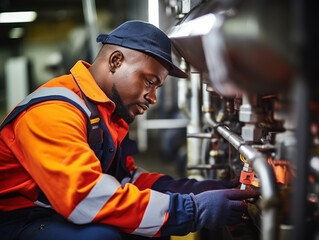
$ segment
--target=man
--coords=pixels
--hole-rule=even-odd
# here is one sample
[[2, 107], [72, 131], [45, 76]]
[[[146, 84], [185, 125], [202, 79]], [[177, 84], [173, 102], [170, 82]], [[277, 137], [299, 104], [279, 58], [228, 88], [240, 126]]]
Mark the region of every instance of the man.
[[238, 224], [247, 207], [243, 200], [250, 197], [256, 197], [258, 193], [234, 189], [223, 189], [235, 187], [237, 183], [208, 180], [200, 182], [188, 179], [174, 180], [170, 177], [161, 174], [144, 172], [135, 167], [133, 158], [134, 146], [127, 136], [129, 125], [137, 115], [144, 113], [150, 105], [156, 103], [156, 89], [162, 85], [167, 75], [184, 77], [188, 76], [173, 64], [170, 55], [170, 41], [164, 33], [152, 25], [141, 21], [130, 21], [123, 24], [109, 34], [101, 34], [96, 41], [104, 43], [92, 66], [82, 61], [77, 62], [71, 70], [71, 74], [52, 79], [30, 95], [16, 107], [1, 125], [0, 140], [0, 226], [1, 239], [78, 239], [139, 239], [181, 235], [204, 228], [212, 228], [229, 224]]

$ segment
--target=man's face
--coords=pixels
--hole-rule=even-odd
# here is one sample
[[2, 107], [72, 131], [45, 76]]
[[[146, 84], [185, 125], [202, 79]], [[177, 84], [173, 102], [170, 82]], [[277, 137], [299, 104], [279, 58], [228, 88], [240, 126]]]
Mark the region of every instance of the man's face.
[[156, 89], [162, 85], [168, 74], [168, 70], [154, 58], [142, 53], [134, 51], [135, 53], [133, 57], [124, 54], [124, 60], [121, 65], [113, 74], [113, 79], [112, 94], [110, 98], [116, 105], [116, 113], [128, 123], [130, 123], [135, 119], [136, 115], [142, 114], [149, 108], [150, 104], [154, 104], [157, 102]]

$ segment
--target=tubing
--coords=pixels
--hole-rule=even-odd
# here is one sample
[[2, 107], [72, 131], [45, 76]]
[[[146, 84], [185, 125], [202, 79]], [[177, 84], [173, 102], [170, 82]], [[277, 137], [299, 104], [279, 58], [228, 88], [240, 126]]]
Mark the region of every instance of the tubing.
[[278, 226], [277, 209], [279, 205], [279, 201], [278, 192], [276, 185], [274, 173], [267, 160], [267, 156], [261, 153], [255, 149], [248, 145], [245, 145], [245, 141], [238, 135], [232, 132], [224, 126], [220, 126], [211, 118], [211, 113], [207, 112], [204, 116], [207, 123], [216, 128], [217, 132], [224, 138], [249, 161], [255, 171], [259, 177], [261, 182], [262, 208], [262, 231], [261, 236], [263, 240], [274, 240], [278, 239]]
[[203, 91], [203, 108], [207, 110], [204, 114], [204, 118], [207, 124], [215, 128], [218, 133], [224, 138], [238, 151], [247, 159], [260, 179], [261, 183], [262, 209], [262, 220], [261, 218], [262, 226], [262, 230], [261, 235], [262, 240], [275, 240], [279, 238], [278, 222], [277, 213], [277, 209], [279, 205], [279, 196], [273, 171], [267, 160], [267, 156], [261, 153], [252, 147], [246, 144], [244, 139], [240, 136], [234, 133], [224, 126], [219, 125], [212, 117], [213, 112], [209, 111], [212, 107], [209, 98], [209, 91]]
[[310, 230], [309, 226], [306, 221], [307, 217], [307, 194], [308, 180], [307, 178], [309, 173], [308, 170], [309, 165], [308, 164], [310, 144], [310, 135], [309, 131], [310, 127], [310, 113], [309, 115], [310, 97], [309, 99], [310, 92], [309, 87], [305, 81], [298, 81], [296, 84], [294, 93], [295, 99], [295, 104], [297, 121], [297, 125], [296, 134], [297, 144], [296, 159], [294, 159], [296, 166], [296, 177], [294, 181], [294, 186], [295, 190], [293, 196], [292, 207], [292, 211], [293, 225], [295, 226], [293, 240], [303, 239], [314, 239]]
[[260, 179], [261, 183], [262, 207], [262, 240], [274, 240], [278, 239], [278, 227], [277, 210], [279, 203], [278, 193], [275, 182], [275, 177], [273, 171], [267, 161], [267, 156], [259, 152], [255, 149], [248, 145], [244, 145], [245, 141], [241, 137], [227, 129], [226, 127], [222, 126], [218, 126], [216, 129], [218, 133], [222, 136], [237, 150], [247, 159]]

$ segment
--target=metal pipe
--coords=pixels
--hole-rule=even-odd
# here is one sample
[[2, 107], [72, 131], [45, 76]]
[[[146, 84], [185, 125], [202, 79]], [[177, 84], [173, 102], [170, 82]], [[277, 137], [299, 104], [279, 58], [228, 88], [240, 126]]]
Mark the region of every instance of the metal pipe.
[[246, 144], [245, 140], [242, 137], [231, 131], [225, 126], [221, 126], [218, 122], [214, 120], [213, 113], [208, 91], [203, 91], [203, 106], [204, 118], [207, 124], [215, 128], [218, 133], [224, 138], [249, 161], [257, 175], [260, 177], [261, 184], [262, 206], [263, 213], [262, 216], [262, 231], [261, 235], [263, 240], [274, 240], [278, 239], [278, 227], [277, 210], [279, 201], [278, 196], [278, 191], [276, 185], [275, 177], [272, 169], [267, 160], [267, 156], [261, 153], [254, 148]]
[[189, 119], [148, 119], [144, 121], [143, 124], [145, 124], [144, 128], [149, 129], [169, 129], [184, 128], [188, 125], [189, 121]]
[[[200, 96], [201, 76], [199, 72], [192, 68], [190, 75], [191, 91], [190, 108], [190, 112], [191, 116], [190, 121], [187, 127], [187, 134], [191, 134], [201, 132], [201, 122], [200, 107], [201, 105], [200, 100]], [[201, 139], [191, 138], [187, 138], [187, 165], [195, 165], [200, 164], [201, 160], [201, 151], [200, 153], [201, 145]], [[203, 178], [199, 170], [190, 170], [188, 174], [189, 178], [194, 178], [200, 180]]]
[[299, 80], [296, 84], [294, 92], [295, 104], [295, 112], [297, 120], [297, 127], [296, 131], [297, 147], [296, 155], [294, 160], [296, 167], [296, 177], [294, 181], [294, 189], [292, 205], [292, 213], [294, 229], [294, 235], [293, 239], [313, 239], [309, 224], [307, 224], [307, 216], [308, 212], [307, 199], [308, 186], [309, 165], [310, 141], [310, 113], [309, 115], [310, 97], [309, 99], [310, 92], [308, 84], [306, 81], [302, 81], [298, 79]]
[[[191, 118], [189, 109], [188, 108], [188, 99], [189, 79], [185, 79], [181, 78], [179, 79], [178, 80], [178, 87], [177, 98], [178, 108], [182, 111], [180, 112], [184, 113], [187, 118]], [[187, 65], [184, 59], [182, 57], [181, 59], [180, 68], [186, 72], [187, 72]]]
[[218, 126], [218, 124], [213, 117], [214, 111], [214, 106], [212, 106], [210, 95], [210, 93], [211, 92], [207, 91], [207, 84], [203, 84], [202, 98], [203, 100], [202, 111], [204, 114], [204, 119], [205, 121], [209, 126], [216, 127]]
[[[263, 208], [262, 221], [262, 240], [274, 240], [278, 239], [278, 228], [277, 211], [279, 199], [278, 198], [278, 191], [276, 185], [275, 177], [272, 169], [268, 163], [267, 156], [261, 153], [253, 147], [246, 145], [245, 141], [242, 137], [231, 131], [227, 127], [219, 125], [213, 118], [211, 110], [204, 113], [205, 121], [212, 127], [214, 127], [219, 134], [224, 138], [249, 161], [257, 175], [260, 177], [261, 185], [262, 204]], [[206, 91], [207, 93], [203, 92], [203, 109], [211, 109], [211, 104], [209, 103], [208, 94], [210, 94]]]
[[99, 47], [95, 39], [97, 35], [98, 32], [97, 27], [97, 16], [96, 9], [95, 0], [82, 0], [83, 11], [85, 22], [87, 32], [87, 36], [89, 36], [90, 57], [90, 59], [92, 62], [95, 58], [99, 50]]
[[237, 150], [250, 162], [254, 170], [259, 177], [261, 182], [262, 208], [263, 211], [262, 216], [262, 240], [273, 240], [278, 239], [278, 229], [277, 210], [279, 201], [278, 196], [278, 192], [276, 187], [275, 178], [273, 171], [267, 161], [267, 156], [261, 153], [255, 149], [248, 145], [245, 145], [245, 141], [241, 137], [227, 129], [226, 127], [222, 126], [218, 126], [216, 129], [218, 133], [226, 139]]
[[217, 130], [219, 134], [223, 136], [231, 145], [233, 145], [236, 150], [238, 150], [241, 145], [244, 144], [245, 144], [245, 142], [241, 137], [234, 133], [233, 133], [224, 126], [218, 126], [216, 130]]

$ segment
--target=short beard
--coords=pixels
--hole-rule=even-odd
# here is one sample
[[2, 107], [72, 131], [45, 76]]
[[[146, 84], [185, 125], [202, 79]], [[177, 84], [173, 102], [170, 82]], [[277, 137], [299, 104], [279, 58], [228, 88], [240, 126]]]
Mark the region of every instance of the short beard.
[[115, 104], [116, 105], [115, 112], [117, 114], [123, 119], [124, 119], [125, 122], [129, 124], [133, 122], [134, 121], [134, 117], [133, 117], [129, 114], [128, 109], [124, 104], [114, 84], [113, 83], [112, 90], [112, 94], [111, 99]]

